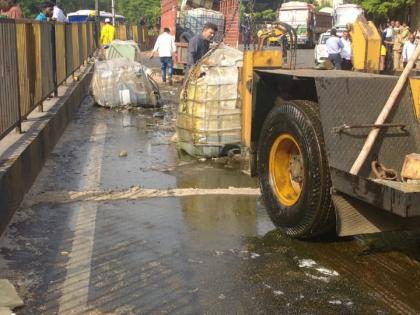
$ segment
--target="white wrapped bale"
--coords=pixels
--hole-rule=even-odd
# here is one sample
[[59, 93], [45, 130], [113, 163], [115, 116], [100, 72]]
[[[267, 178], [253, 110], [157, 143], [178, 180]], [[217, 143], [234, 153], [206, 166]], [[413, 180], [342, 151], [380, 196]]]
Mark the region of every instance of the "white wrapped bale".
[[92, 92], [96, 103], [102, 106], [109, 107], [124, 106], [128, 105], [135, 106], [154, 106], [158, 105], [158, 98], [150, 81], [147, 74], [151, 71], [139, 63], [125, 58], [118, 58], [104, 61], [99, 61], [95, 64], [95, 68], [92, 83]]

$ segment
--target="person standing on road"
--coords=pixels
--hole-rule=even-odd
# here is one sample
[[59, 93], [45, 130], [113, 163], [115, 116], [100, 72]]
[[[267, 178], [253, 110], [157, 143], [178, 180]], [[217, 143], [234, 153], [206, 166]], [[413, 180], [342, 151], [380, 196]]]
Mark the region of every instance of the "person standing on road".
[[[403, 45], [403, 41], [401, 33], [401, 29], [399, 26], [398, 28], [394, 28], [393, 51], [393, 60], [394, 70], [400, 70], [401, 64], [401, 58]], [[398, 24], [396, 25], [399, 25], [399, 23], [397, 20]]]
[[110, 18], [106, 18], [104, 27], [102, 27], [101, 32], [100, 38], [100, 42], [103, 47], [108, 45], [115, 39], [115, 35], [116, 31], [114, 26], [110, 24], [112, 23], [111, 22]]
[[[407, 41], [404, 44], [404, 46], [402, 52], [403, 64], [404, 68], [405, 68], [410, 58], [415, 51], [416, 49], [415, 39], [415, 35], [414, 34], [410, 34]], [[413, 68], [415, 68], [415, 63]]]
[[47, 22], [50, 17], [51, 19], [53, 12], [54, 4], [50, 1], [46, 1], [42, 4], [41, 9], [41, 11], [34, 20], [42, 22]]
[[385, 46], [383, 42], [381, 43], [380, 56], [380, 70], [381, 72], [385, 71], [386, 67], [386, 59], [387, 51]]
[[328, 59], [334, 64], [336, 70], [341, 70], [342, 68], [342, 60], [341, 53], [344, 46], [340, 38], [338, 36], [337, 38], [337, 33], [336, 29], [331, 29], [330, 34], [332, 35], [327, 39], [326, 43], [326, 47], [328, 55]]
[[245, 13], [245, 17], [244, 22], [241, 26], [243, 36], [244, 50], [249, 50], [250, 48], [251, 41], [252, 35], [252, 31], [251, 22], [249, 14]]
[[156, 52], [157, 52], [160, 58], [162, 77], [162, 81], [166, 84], [166, 73], [168, 68], [169, 84], [172, 85], [173, 63], [173, 57], [176, 52], [176, 47], [174, 37], [170, 33], [170, 29], [165, 27], [163, 33], [159, 35], [157, 39], [153, 50], [150, 56], [151, 60]]
[[279, 37], [279, 42], [281, 46], [283, 59], [283, 63], [286, 64], [287, 64], [288, 60], [288, 54], [289, 44], [286, 33], [284, 34]]
[[394, 29], [395, 21], [390, 21], [392, 22], [388, 23], [387, 27], [385, 30], [385, 37], [384, 42], [386, 49], [387, 52], [385, 69], [388, 71], [393, 71], [394, 67], [393, 62], [393, 54], [394, 34]]
[[352, 53], [352, 45], [351, 40], [350, 40], [348, 31], [344, 31], [342, 35], [341, 41], [343, 45], [342, 52], [341, 50], [342, 64], [342, 69], [345, 70], [352, 70], [353, 66], [352, 61], [353, 56]]
[[203, 28], [202, 33], [197, 34], [189, 40], [188, 49], [188, 68], [190, 68], [196, 64], [209, 50], [210, 46], [210, 42], [214, 37], [218, 29], [216, 25], [212, 23], [206, 23]]
[[414, 33], [415, 38], [415, 42], [417, 45], [420, 41], [420, 25], [419, 25]]

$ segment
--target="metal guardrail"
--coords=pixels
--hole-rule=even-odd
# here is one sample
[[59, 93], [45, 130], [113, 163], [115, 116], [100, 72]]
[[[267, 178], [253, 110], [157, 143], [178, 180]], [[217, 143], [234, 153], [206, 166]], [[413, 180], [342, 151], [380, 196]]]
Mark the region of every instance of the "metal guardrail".
[[90, 22], [82, 24], [45, 23], [30, 20], [16, 20], [0, 19], [0, 140], [15, 127], [20, 127], [21, 122], [26, 117], [49, 96], [57, 91], [59, 85], [61, 84], [92, 56], [96, 48], [94, 38], [94, 24]]
[[19, 82], [18, 77], [18, 59], [16, 53], [17, 46], [16, 39], [16, 26], [14, 23], [7, 21], [3, 21], [0, 25], [0, 38], [2, 42], [0, 45], [0, 112], [0, 139], [3, 134], [7, 133], [16, 126], [20, 126], [19, 92], [18, 87]]
[[[64, 23], [43, 23], [31, 20], [16, 20], [0, 19], [0, 140], [15, 127], [20, 128], [21, 123], [38, 105], [42, 111], [42, 102], [53, 93], [56, 95], [58, 87], [69, 77], [86, 62], [96, 49], [95, 32], [94, 22], [72, 24]], [[116, 34], [117, 39], [126, 40], [132, 39], [137, 42], [142, 50], [147, 50], [153, 47], [156, 37], [149, 35], [149, 30], [143, 25], [117, 25]]]

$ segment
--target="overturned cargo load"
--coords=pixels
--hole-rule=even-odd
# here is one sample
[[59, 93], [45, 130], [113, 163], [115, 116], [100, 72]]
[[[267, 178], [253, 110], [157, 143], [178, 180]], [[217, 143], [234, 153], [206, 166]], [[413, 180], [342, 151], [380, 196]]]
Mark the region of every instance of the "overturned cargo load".
[[238, 89], [239, 75], [243, 60], [243, 54], [238, 50], [221, 44], [220, 47], [206, 56], [192, 69], [187, 78], [181, 96], [177, 119], [177, 131], [179, 148], [190, 155], [198, 157], [217, 157], [221, 155], [225, 148], [239, 146], [241, 142], [241, 116], [240, 95]]
[[97, 62], [95, 66], [94, 74], [92, 80], [92, 91], [96, 104], [107, 107], [128, 106], [155, 106], [159, 105], [158, 98], [154, 87], [151, 82], [148, 73], [148, 69], [137, 62], [124, 58], [119, 58]]
[[137, 44], [133, 41], [128, 41], [114, 40], [104, 52], [105, 60], [96, 62], [91, 86], [95, 102], [99, 105], [107, 107], [128, 106], [142, 106], [151, 107], [160, 105], [160, 96], [158, 86], [151, 77], [152, 71], [140, 63], [140, 50]]

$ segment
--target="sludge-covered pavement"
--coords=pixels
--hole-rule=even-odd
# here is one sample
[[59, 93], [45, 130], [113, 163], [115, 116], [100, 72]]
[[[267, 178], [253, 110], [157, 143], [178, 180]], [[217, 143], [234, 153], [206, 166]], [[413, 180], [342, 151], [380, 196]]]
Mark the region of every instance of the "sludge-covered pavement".
[[[94, 201], [63, 203], [59, 200], [38, 203], [31, 202], [40, 193], [54, 191], [123, 190], [135, 186], [162, 190], [170, 188], [197, 188], [210, 189], [236, 187], [257, 187], [257, 182], [240, 171], [235, 162], [215, 161], [202, 162], [180, 155], [170, 140], [174, 132], [174, 112], [177, 105], [170, 103], [156, 115], [154, 110], [111, 111], [93, 106], [88, 98], [56, 147], [12, 223], [0, 240], [0, 277], [10, 279], [27, 305], [17, 310], [17, 314], [414, 314], [419, 312], [420, 246], [418, 232], [404, 232], [340, 239], [330, 238], [312, 242], [287, 239], [275, 230], [256, 196], [200, 196]], [[165, 97], [170, 100], [176, 97], [178, 91], [165, 89]], [[127, 151], [127, 157], [119, 157], [122, 151]]]

